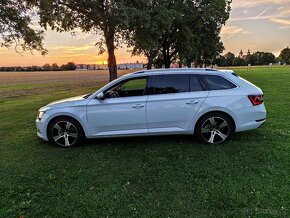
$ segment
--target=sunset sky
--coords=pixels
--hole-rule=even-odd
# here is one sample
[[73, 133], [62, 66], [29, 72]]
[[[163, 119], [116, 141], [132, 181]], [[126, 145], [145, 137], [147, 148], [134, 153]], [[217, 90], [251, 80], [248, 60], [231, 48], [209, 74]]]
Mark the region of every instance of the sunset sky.
[[[242, 49], [246, 52], [249, 48], [251, 52], [258, 51], [268, 51], [273, 52], [276, 56], [285, 47], [290, 45], [290, 0], [233, 0], [231, 15], [226, 25], [223, 29], [221, 34], [226, 50], [225, 52], [230, 51], [236, 54]], [[107, 54], [97, 56], [98, 51], [95, 45], [99, 38], [96, 34], [83, 34], [77, 31], [76, 37], [68, 33], [59, 33], [48, 31], [45, 38], [45, 45], [49, 52], [47, 56], [42, 56], [35, 51], [34, 54], [26, 53], [22, 55], [16, 53], [13, 47], [10, 49], [4, 48], [0, 48], [0, 66], [16, 66], [43, 65], [46, 63], [53, 63], [62, 64], [71, 61], [78, 63], [97, 64], [107, 59]], [[141, 61], [146, 61], [145, 57], [131, 57], [127, 47], [123, 45], [123, 48], [117, 50], [116, 53], [118, 63]]]

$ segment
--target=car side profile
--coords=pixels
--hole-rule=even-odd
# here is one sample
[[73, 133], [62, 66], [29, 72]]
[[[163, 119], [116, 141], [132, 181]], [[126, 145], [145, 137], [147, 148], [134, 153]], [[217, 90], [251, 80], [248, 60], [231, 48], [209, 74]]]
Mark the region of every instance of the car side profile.
[[39, 137], [56, 145], [68, 147], [80, 144], [84, 138], [96, 138], [153, 135], [182, 134], [195, 135], [200, 142], [211, 144], [220, 144], [229, 140], [235, 132], [251, 130], [258, 128], [266, 122], [266, 112], [262, 90], [251, 83], [238, 76], [232, 71], [208, 69], [189, 69], [168, 69], [144, 71], [128, 74], [119, 78], [103, 87], [94, 93], [88, 95], [71, 98], [51, 103], [39, 110], [36, 121], [37, 133]]

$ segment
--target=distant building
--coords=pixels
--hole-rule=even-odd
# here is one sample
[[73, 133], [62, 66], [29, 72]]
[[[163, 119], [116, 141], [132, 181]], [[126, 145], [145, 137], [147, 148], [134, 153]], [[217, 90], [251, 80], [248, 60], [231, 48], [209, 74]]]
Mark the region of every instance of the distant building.
[[[108, 69], [108, 65], [106, 64], [76, 64], [76, 70], [106, 70]], [[131, 69], [143, 69], [145, 64], [137, 62], [135, 63], [129, 63], [117, 64], [117, 68], [120, 70]]]
[[85, 64], [76, 64], [76, 70], [88, 70], [87, 67], [87, 65]]
[[117, 68], [121, 70], [128, 69], [142, 69], [144, 68], [144, 64], [142, 63], [137, 62], [135, 63], [127, 63], [119, 64], [118, 63]]

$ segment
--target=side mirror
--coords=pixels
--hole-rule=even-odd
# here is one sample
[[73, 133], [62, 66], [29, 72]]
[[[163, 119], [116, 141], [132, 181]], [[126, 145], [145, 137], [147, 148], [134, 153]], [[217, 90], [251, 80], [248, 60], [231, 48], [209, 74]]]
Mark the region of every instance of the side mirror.
[[104, 100], [104, 93], [102, 92], [98, 94], [97, 97], [98, 100]]

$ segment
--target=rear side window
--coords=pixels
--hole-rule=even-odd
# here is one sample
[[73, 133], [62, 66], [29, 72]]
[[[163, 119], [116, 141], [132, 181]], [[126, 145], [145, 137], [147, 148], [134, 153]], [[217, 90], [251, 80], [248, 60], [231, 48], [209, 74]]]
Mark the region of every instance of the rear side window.
[[194, 75], [191, 75], [190, 78], [190, 91], [192, 92], [203, 91], [203, 89], [200, 82], [198, 77]]
[[236, 88], [236, 85], [235, 85], [231, 82], [224, 78], [220, 76], [214, 75], [206, 75], [202, 77], [205, 81], [207, 85], [210, 90], [220, 90], [231, 89]]
[[188, 75], [182, 74], [178, 75], [162, 75], [152, 76], [152, 81], [150, 89], [150, 94], [163, 94], [178, 93], [189, 92], [190, 88], [189, 87], [190, 82], [189, 79], [190, 76], [187, 74]]

